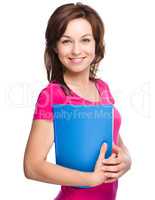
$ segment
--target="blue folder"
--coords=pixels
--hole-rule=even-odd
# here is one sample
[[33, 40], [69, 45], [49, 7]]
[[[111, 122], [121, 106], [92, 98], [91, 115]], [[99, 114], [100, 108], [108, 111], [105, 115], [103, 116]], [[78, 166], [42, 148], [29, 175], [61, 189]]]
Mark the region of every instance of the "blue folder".
[[[66, 167], [86, 172], [93, 172], [95, 167], [96, 161], [99, 155], [101, 146], [103, 143], [107, 143], [107, 149], [105, 157], [107, 158], [111, 155], [112, 151], [113, 135], [113, 105], [83, 105], [61, 104], [52, 104], [54, 117], [53, 119], [54, 129], [54, 136], [55, 148], [56, 164]], [[88, 186], [77, 186], [83, 188], [88, 188]]]

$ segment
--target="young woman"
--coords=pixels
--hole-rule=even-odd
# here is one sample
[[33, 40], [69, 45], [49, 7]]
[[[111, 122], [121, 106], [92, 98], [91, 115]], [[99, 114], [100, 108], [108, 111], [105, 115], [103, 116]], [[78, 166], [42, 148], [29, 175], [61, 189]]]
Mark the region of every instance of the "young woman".
[[[119, 131], [121, 120], [118, 110], [114, 107], [114, 142], [112, 155], [107, 159], [105, 159], [106, 145], [102, 145], [98, 159], [96, 160], [96, 164], [93, 172], [84, 172], [68, 168], [55, 164], [47, 162], [47, 156], [49, 151], [53, 144], [54, 139], [53, 122], [53, 113], [51, 107], [52, 103], [61, 104], [89, 105], [106, 104], [114, 104], [114, 99], [111, 94], [108, 85], [102, 79], [96, 78], [96, 73], [100, 62], [104, 57], [105, 46], [104, 45], [104, 26], [101, 19], [95, 10], [88, 6], [80, 3], [74, 4], [71, 3], [58, 7], [51, 16], [48, 22], [46, 33], [46, 37], [45, 62], [49, 84], [40, 92], [37, 102], [33, 118], [32, 126], [25, 152], [24, 161], [24, 171], [26, 177], [32, 179], [53, 184], [57, 184], [61, 185], [61, 190], [55, 200], [112, 200], [116, 199], [116, 195], [118, 183], [118, 178], [128, 171], [131, 165], [131, 161], [129, 153], [122, 140]], [[92, 186], [89, 188], [79, 188], [73, 186]]]

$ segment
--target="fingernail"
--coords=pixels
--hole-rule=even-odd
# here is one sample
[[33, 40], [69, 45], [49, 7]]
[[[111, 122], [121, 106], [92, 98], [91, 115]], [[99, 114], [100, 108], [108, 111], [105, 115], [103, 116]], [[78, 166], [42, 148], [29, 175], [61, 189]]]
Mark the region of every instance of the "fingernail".
[[105, 143], [102, 144], [105, 146], [107, 146], [107, 144]]

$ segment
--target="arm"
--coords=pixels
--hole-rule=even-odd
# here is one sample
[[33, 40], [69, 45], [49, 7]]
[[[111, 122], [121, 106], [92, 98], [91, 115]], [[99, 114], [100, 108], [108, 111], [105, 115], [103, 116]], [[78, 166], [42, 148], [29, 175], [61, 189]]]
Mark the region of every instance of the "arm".
[[25, 176], [30, 179], [31, 179], [48, 183], [63, 185], [81, 186], [86, 185], [84, 186], [89, 186], [91, 183], [91, 173], [82, 172], [77, 170], [74, 170], [50, 163], [46, 161], [47, 155], [49, 151], [52, 146], [54, 140], [54, 136], [53, 125], [52, 121], [42, 120], [34, 120], [32, 124], [32, 126], [27, 144], [25, 151], [24, 157], [24, 161], [23, 163]]
[[132, 162], [131, 157], [129, 151], [123, 142], [123, 141], [120, 135], [119, 134], [119, 138], [118, 145], [124, 153], [124, 161], [126, 161], [126, 166], [128, 171], [129, 170], [132, 164]]
[[130, 157], [129, 152], [127, 148], [124, 144], [122, 139], [120, 135], [119, 136], [118, 144], [122, 149], [122, 150], [128, 154]]

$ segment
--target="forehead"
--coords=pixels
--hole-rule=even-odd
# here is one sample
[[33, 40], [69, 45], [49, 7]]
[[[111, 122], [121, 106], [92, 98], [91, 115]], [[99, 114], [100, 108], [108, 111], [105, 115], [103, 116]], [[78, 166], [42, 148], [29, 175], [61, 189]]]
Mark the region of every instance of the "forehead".
[[68, 35], [72, 37], [77, 36], [82, 36], [86, 34], [88, 34], [92, 35], [93, 33], [92, 34], [92, 29], [91, 25], [86, 19], [78, 18], [79, 19], [74, 19], [69, 22], [63, 35]]

